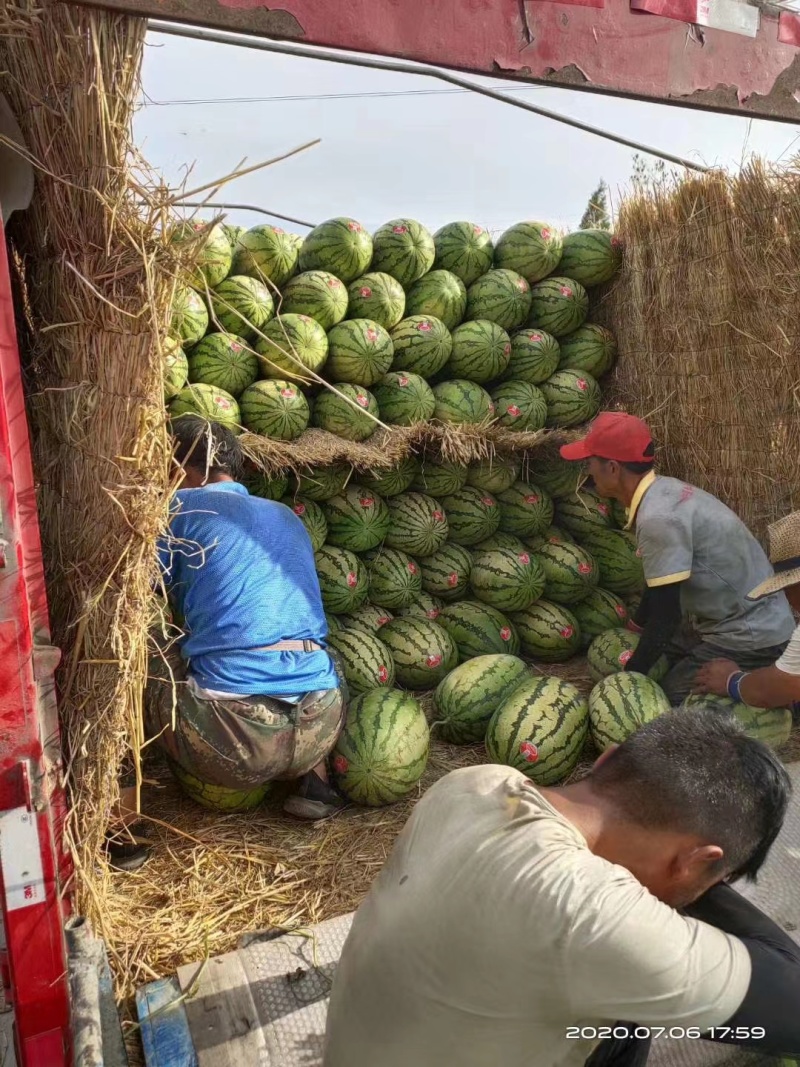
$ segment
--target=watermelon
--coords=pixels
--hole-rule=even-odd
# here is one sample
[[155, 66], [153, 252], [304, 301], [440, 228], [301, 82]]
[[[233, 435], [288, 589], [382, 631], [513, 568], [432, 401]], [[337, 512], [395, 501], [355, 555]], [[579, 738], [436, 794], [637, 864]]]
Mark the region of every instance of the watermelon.
[[391, 654], [379, 638], [362, 630], [349, 630], [345, 628], [328, 636], [328, 643], [341, 657], [344, 675], [351, 694], [355, 695], [383, 687], [391, 688], [395, 681], [395, 669]]
[[466, 465], [442, 461], [436, 463], [423, 461], [419, 467], [412, 483], [412, 489], [418, 492], [427, 493], [433, 497], [438, 498], [449, 495], [462, 489], [466, 483], [467, 477], [467, 469]]
[[462, 662], [477, 656], [487, 654], [505, 654], [518, 655], [520, 648], [518, 633], [507, 617], [495, 608], [481, 602], [465, 600], [457, 603], [447, 604], [442, 610], [437, 622], [448, 631], [455, 642]]
[[409, 694], [393, 689], [380, 688], [357, 696], [348, 707], [345, 723], [332, 755], [331, 763], [335, 785], [351, 802], [370, 807], [380, 807], [397, 802], [410, 793], [420, 780], [427, 766], [430, 736], [426, 717], [419, 703]]
[[541, 547], [547, 544], [575, 543], [575, 539], [565, 531], [556, 526], [550, 525], [542, 533], [530, 536], [524, 537], [524, 545], [537, 553]]
[[329, 352], [326, 371], [328, 379], [367, 386], [371, 386], [382, 378], [392, 364], [393, 346], [388, 332], [376, 322], [365, 319], [350, 319], [334, 327], [328, 333]]
[[480, 385], [465, 379], [456, 379], [446, 381], [434, 386], [433, 391], [435, 402], [434, 416], [438, 421], [455, 425], [474, 424], [486, 424], [493, 416], [493, 406], [490, 396]]
[[[325, 615], [327, 627], [327, 635], [338, 632], [344, 628], [340, 622], [339, 617], [332, 615]], [[341, 616], [341, 618], [345, 618], [347, 616]]]
[[418, 315], [402, 319], [391, 331], [394, 354], [392, 369], [396, 371], [405, 371], [417, 374], [424, 378], [429, 378], [443, 368], [448, 361], [452, 351], [452, 336], [442, 321], [432, 316]]
[[683, 707], [709, 708], [735, 717], [748, 735], [777, 749], [787, 743], [790, 737], [793, 723], [792, 712], [790, 707], [766, 709], [754, 707], [743, 703], [736, 703], [729, 698], [706, 694], [692, 694], [685, 699]]
[[348, 288], [349, 304], [348, 317], [366, 319], [376, 322], [386, 330], [390, 330], [399, 323], [405, 314], [406, 302], [406, 295], [400, 283], [390, 275], [376, 271], [365, 274], [353, 281]]
[[586, 699], [576, 686], [555, 677], [536, 676], [522, 682], [496, 710], [488, 724], [486, 734], [486, 750], [490, 760], [516, 768], [539, 785], [548, 786], [564, 780], [577, 766], [588, 734], [589, 716]]
[[614, 525], [620, 529], [626, 529], [629, 520], [628, 509], [621, 501], [612, 499], [611, 501], [612, 517]]
[[588, 312], [588, 297], [583, 286], [567, 277], [550, 277], [532, 286], [531, 291], [530, 311], [527, 326], [543, 330], [558, 338], [564, 337], [579, 328], [585, 322]]
[[222, 332], [207, 335], [188, 353], [189, 381], [194, 384], [201, 383], [225, 390], [236, 398], [258, 379], [259, 366], [257, 357], [242, 338], [230, 333]]
[[588, 648], [594, 638], [608, 630], [625, 625], [628, 620], [628, 611], [623, 601], [616, 595], [605, 589], [598, 587], [591, 590], [588, 595], [571, 609], [579, 623], [583, 649]]
[[534, 481], [544, 489], [556, 500], [573, 495], [577, 492], [579, 483], [583, 477], [581, 464], [564, 460], [559, 456], [555, 456], [547, 460], [535, 463], [535, 468], [531, 473]]
[[595, 379], [587, 373], [570, 370], [560, 370], [540, 385], [547, 407], [547, 426], [557, 428], [566, 428], [590, 421], [598, 413], [601, 403], [601, 391]]
[[406, 298], [406, 313], [410, 316], [422, 315], [435, 317], [442, 321], [449, 330], [454, 330], [462, 320], [466, 311], [467, 299], [467, 292], [463, 282], [456, 275], [444, 270], [433, 270], [419, 279], [409, 288]]
[[520, 465], [518, 461], [512, 458], [495, 454], [470, 466], [468, 470], [467, 485], [492, 493], [497, 493], [509, 488], [519, 477]]
[[580, 630], [575, 616], [566, 608], [541, 598], [524, 611], [509, 615], [509, 620], [518, 632], [522, 647], [527, 654], [544, 662], [562, 662], [572, 657], [580, 648]]
[[364, 558], [369, 582], [369, 599], [373, 604], [395, 611], [414, 602], [422, 592], [420, 565], [404, 552], [386, 547], [381, 547], [365, 554]]
[[271, 782], [249, 788], [236, 789], [221, 786], [201, 780], [167, 756], [167, 765], [185, 793], [195, 802], [210, 810], [224, 812], [228, 814], [254, 810], [263, 802], [271, 788]]
[[[587, 655], [587, 661], [591, 678], [597, 682], [602, 678], [625, 669], [637, 647], [640, 639], [639, 635], [623, 627], [615, 627], [597, 635], [590, 644]], [[669, 669], [669, 665], [665, 656], [661, 656], [648, 672], [648, 677], [657, 682], [664, 678]]]
[[541, 565], [535, 556], [525, 550], [518, 552], [511, 549], [497, 549], [474, 553], [469, 581], [470, 587], [476, 598], [505, 613], [523, 610], [541, 597], [545, 588], [545, 575]]
[[173, 301], [170, 333], [178, 339], [184, 347], [190, 346], [198, 342], [205, 334], [208, 328], [209, 318], [206, 306], [200, 295], [194, 290], [188, 287], [177, 287]]
[[507, 533], [520, 537], [534, 535], [543, 531], [550, 525], [553, 519], [553, 502], [547, 493], [536, 485], [518, 480], [509, 488], [496, 495], [501, 515], [499, 529]]
[[537, 551], [537, 557], [543, 569], [546, 582], [544, 594], [545, 598], [557, 604], [571, 606], [586, 598], [597, 585], [599, 578], [598, 568], [590, 554], [575, 543], [546, 543]]
[[616, 341], [611, 331], [597, 324], [587, 323], [561, 339], [558, 370], [571, 370], [588, 374], [597, 379], [609, 371], [616, 361], [617, 351]]
[[422, 580], [422, 587], [426, 592], [444, 601], [456, 600], [462, 597], [467, 590], [472, 564], [472, 554], [465, 548], [455, 543], [446, 543], [436, 552], [421, 560], [420, 565]]
[[168, 406], [169, 417], [174, 420], [185, 414], [194, 414], [238, 432], [240, 427], [241, 419], [239, 406], [235, 398], [225, 391], [205, 384], [197, 384], [184, 387], [170, 402]]
[[495, 406], [496, 423], [513, 432], [534, 432], [544, 428], [547, 417], [547, 406], [544, 396], [538, 387], [527, 382], [518, 380], [510, 380], [497, 385], [489, 392]]
[[315, 554], [316, 567], [325, 611], [337, 614], [343, 614], [353, 611], [367, 600], [368, 581], [368, 570], [352, 551], [326, 544]]
[[497, 500], [491, 493], [466, 485], [463, 489], [442, 499], [442, 505], [448, 518], [450, 540], [456, 544], [468, 547], [479, 543], [496, 532], [500, 523], [500, 511]]
[[236, 246], [243, 235], [247, 232], [246, 227], [227, 223], [221, 223], [222, 227], [230, 243], [231, 249], [235, 251]]
[[367, 390], [359, 386], [347, 383], [337, 383], [333, 386], [339, 393], [327, 390], [317, 398], [314, 409], [313, 420], [314, 425], [346, 440], [355, 441], [363, 441], [370, 437], [377, 428], [378, 424], [375, 420], [379, 417], [379, 408], [374, 396]]
[[328, 534], [327, 522], [323, 511], [319, 504], [307, 498], [298, 495], [297, 497], [284, 497], [281, 502], [293, 511], [303, 523], [310, 538], [315, 554], [325, 544]]
[[606, 230], [588, 229], [570, 233], [564, 238], [560, 263], [554, 269], [585, 286], [595, 286], [608, 281], [615, 275], [621, 263], [621, 241]]
[[605, 677], [594, 686], [589, 698], [590, 731], [595, 746], [601, 752], [613, 744], [621, 744], [641, 726], [672, 709], [666, 695], [656, 682], [646, 676], [632, 672], [621, 672]]
[[367, 602], [352, 612], [339, 617], [339, 622], [342, 629], [357, 629], [375, 636], [382, 626], [393, 618], [392, 614], [386, 609]]
[[274, 316], [274, 303], [270, 291], [261, 281], [245, 276], [233, 276], [224, 280], [214, 289], [209, 291], [209, 306], [211, 322], [218, 330], [236, 335], [248, 341], [254, 341], [268, 321]]
[[516, 537], [498, 530], [494, 534], [475, 545], [472, 552], [483, 552], [492, 551], [498, 549], [510, 549], [516, 552], [524, 552], [528, 546], [524, 542]]
[[187, 357], [182, 348], [180, 342], [168, 336], [164, 341], [162, 349], [163, 359], [163, 366], [164, 398], [167, 402], [172, 399], [184, 388], [187, 383], [189, 371], [189, 365]]
[[457, 276], [468, 287], [492, 267], [494, 249], [490, 234], [481, 227], [469, 222], [460, 221], [447, 224], [434, 233], [435, 257], [435, 267], [449, 271]]
[[531, 284], [544, 279], [556, 269], [562, 254], [562, 240], [560, 235], [547, 224], [536, 221], [524, 221], [514, 225], [503, 233], [496, 243], [494, 261], [496, 266], [514, 271], [521, 275]]
[[382, 377], [373, 388], [383, 421], [388, 424], [408, 426], [427, 421], [434, 415], [436, 401], [432, 389], [420, 375], [401, 371], [391, 371]]
[[288, 381], [307, 383], [313, 380], [313, 375], [307, 371], [318, 373], [328, 357], [328, 340], [324, 330], [314, 319], [304, 315], [287, 314], [278, 316], [263, 326], [263, 336], [255, 344], [255, 350], [260, 357], [261, 375], [266, 378], [277, 378]]
[[398, 610], [397, 617], [412, 617], [425, 619], [433, 621], [437, 620], [445, 603], [440, 599], [423, 592], [410, 604]]
[[299, 476], [296, 481], [296, 493], [314, 501], [326, 500], [338, 494], [343, 490], [351, 475], [351, 469], [348, 465], [338, 464], [314, 469], [306, 474]]
[[439, 502], [431, 496], [415, 492], [408, 492], [394, 497], [389, 500], [388, 506], [390, 521], [385, 540], [388, 547], [398, 549], [420, 559], [430, 556], [439, 550], [447, 539], [449, 530], [446, 514]]
[[239, 239], [233, 258], [231, 273], [236, 276], [245, 275], [261, 281], [271, 290], [283, 287], [296, 271], [298, 264], [298, 250], [291, 236], [280, 228], [265, 224], [260, 224], [246, 231]]
[[250, 495], [257, 496], [261, 498], [286, 502], [284, 498], [287, 492], [289, 480], [287, 475], [282, 474], [271, 476], [256, 468], [250, 466], [241, 476], [238, 480], [247, 488]]
[[386, 498], [393, 497], [409, 489], [418, 469], [418, 462], [414, 456], [410, 455], [398, 461], [396, 465], [390, 469], [361, 474], [360, 478], [361, 484]]
[[322, 271], [329, 272], [346, 284], [351, 283], [369, 268], [373, 247], [371, 235], [356, 221], [345, 217], [337, 217], [326, 221], [313, 228], [303, 242], [299, 256], [300, 271]]
[[513, 655], [494, 654], [475, 657], [455, 668], [438, 685], [433, 697], [435, 721], [432, 728], [435, 735], [450, 744], [474, 744], [482, 741], [485, 737], [488, 724], [495, 710], [499, 706], [531, 676], [531, 670], [524, 661]]
[[373, 235], [373, 247], [372, 270], [387, 273], [393, 277], [407, 290], [411, 284], [431, 270], [435, 257], [435, 249], [433, 237], [418, 221], [403, 218], [390, 221], [379, 228]]
[[538, 385], [550, 378], [559, 367], [560, 349], [558, 341], [548, 333], [534, 328], [524, 328], [512, 333], [510, 340], [511, 347], [510, 358], [504, 370], [498, 376], [501, 381], [510, 380], [526, 381], [534, 385]]
[[309, 421], [309, 408], [306, 398], [294, 383], [276, 380], [257, 381], [244, 390], [240, 398], [242, 424], [250, 431], [274, 439], [288, 441], [295, 440], [307, 429]]
[[179, 247], [185, 246], [192, 265], [189, 283], [196, 289], [205, 292], [207, 288], [212, 288], [224, 280], [230, 271], [232, 262], [232, 252], [230, 242], [222, 226], [197, 220], [178, 223], [171, 235], [171, 242]]
[[328, 543], [359, 553], [375, 548], [383, 541], [389, 528], [390, 516], [387, 506], [380, 496], [358, 484], [351, 483], [343, 492], [322, 503], [322, 509], [328, 528]]
[[505, 330], [513, 330], [523, 325], [528, 317], [531, 307], [531, 288], [525, 278], [512, 270], [500, 269], [491, 269], [468, 288], [466, 318], [470, 320], [488, 320], [497, 324]]
[[480, 383], [487, 382], [498, 377], [507, 366], [512, 350], [510, 338], [506, 331], [495, 323], [487, 320], [477, 320], [461, 324], [452, 334], [452, 352], [446, 368], [448, 374]]
[[611, 529], [599, 529], [583, 535], [583, 543], [594, 558], [599, 570], [600, 584], [605, 588], [621, 596], [625, 596], [639, 592], [644, 584], [643, 568], [637, 550], [635, 537], [631, 532]]
[[426, 689], [435, 687], [458, 663], [458, 651], [452, 638], [438, 623], [414, 617], [394, 618], [381, 629], [381, 639], [390, 651], [395, 664], [397, 679], [402, 686], [411, 689]]
[[612, 528], [612, 509], [610, 500], [600, 496], [594, 490], [585, 487], [557, 500], [555, 506], [555, 512], [557, 524], [580, 539], [597, 531]]
[[312, 317], [326, 332], [344, 319], [348, 309], [348, 291], [340, 279], [327, 271], [311, 271], [301, 273], [292, 278], [282, 290], [281, 314], [297, 314]]

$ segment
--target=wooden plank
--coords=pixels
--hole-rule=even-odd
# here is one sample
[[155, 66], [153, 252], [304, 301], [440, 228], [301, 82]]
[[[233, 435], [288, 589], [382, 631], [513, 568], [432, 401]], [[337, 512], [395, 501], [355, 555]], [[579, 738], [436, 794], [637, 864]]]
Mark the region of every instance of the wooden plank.
[[198, 1067], [268, 1067], [270, 1063], [265, 1037], [260, 1027], [256, 1007], [251, 993], [248, 979], [237, 953], [229, 953], [205, 962], [182, 967], [177, 972], [182, 992], [193, 991], [184, 1004], [196, 1055]]
[[136, 995], [137, 1014], [140, 1022], [142, 1043], [147, 1067], [198, 1067], [187, 1018], [182, 1001], [182, 994], [177, 978], [157, 980], [137, 990]]

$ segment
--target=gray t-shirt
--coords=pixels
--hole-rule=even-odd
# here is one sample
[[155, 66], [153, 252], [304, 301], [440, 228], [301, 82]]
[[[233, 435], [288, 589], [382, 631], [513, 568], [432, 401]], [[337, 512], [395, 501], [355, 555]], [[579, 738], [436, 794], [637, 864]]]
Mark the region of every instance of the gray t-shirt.
[[745, 598], [750, 591], [774, 573], [762, 547], [735, 513], [709, 493], [674, 478], [659, 476], [642, 483], [644, 493], [632, 503], [637, 541], [647, 585], [651, 587], [682, 581], [681, 604], [684, 618], [691, 622], [703, 640], [731, 651], [766, 648], [787, 643], [796, 625], [783, 592], [753, 603]]

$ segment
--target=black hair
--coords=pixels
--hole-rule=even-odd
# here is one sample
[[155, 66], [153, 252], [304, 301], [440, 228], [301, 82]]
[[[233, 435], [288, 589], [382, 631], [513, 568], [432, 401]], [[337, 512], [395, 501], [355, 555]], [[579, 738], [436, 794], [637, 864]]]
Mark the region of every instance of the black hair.
[[[622, 469], [637, 475], [643, 475], [648, 473], [653, 470], [655, 461], [654, 458], [655, 450], [652, 440], [645, 449], [643, 454], [648, 458], [642, 461], [636, 462], [625, 462], [617, 461]], [[604, 457], [594, 457], [599, 459], [603, 462], [610, 462]]]
[[766, 744], [748, 736], [736, 718], [726, 711], [701, 706], [670, 711], [641, 727], [589, 774], [593, 791], [608, 798], [624, 818], [641, 827], [687, 833], [722, 848], [724, 856], [719, 862], [720, 873], [730, 882], [743, 877], [753, 882], [781, 828], [792, 791], [791, 781], [781, 761]]
[[207, 475], [224, 474], [236, 479], [241, 476], [243, 465], [243, 456], [237, 436], [228, 427], [216, 422], [210, 422], [198, 415], [186, 414], [173, 420], [171, 426], [175, 460], [184, 468], [190, 467]]

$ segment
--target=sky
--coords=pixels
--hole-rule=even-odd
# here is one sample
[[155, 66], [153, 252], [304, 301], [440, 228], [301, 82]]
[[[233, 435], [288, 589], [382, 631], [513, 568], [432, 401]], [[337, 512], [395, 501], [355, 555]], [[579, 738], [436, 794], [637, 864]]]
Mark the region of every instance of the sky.
[[[337, 215], [353, 216], [371, 231], [392, 218], [413, 217], [433, 231], [448, 221], [466, 219], [498, 233], [519, 220], [535, 219], [568, 229], [576, 227], [600, 178], [608, 183], [613, 205], [623, 194], [632, 170], [633, 150], [471, 93], [441, 92], [449, 86], [432, 78], [342, 66], [315, 60], [269, 54], [232, 46], [149, 34], [143, 70], [144, 99], [135, 121], [134, 134], [145, 159], [170, 185], [190, 189], [224, 177], [240, 167], [257, 164], [320, 137], [322, 143], [304, 153], [229, 183], [216, 199], [251, 204], [315, 224]], [[800, 151], [800, 127], [536, 86], [513, 94], [541, 106], [703, 163], [737, 168], [752, 154], [777, 161]], [[303, 235], [309, 227], [281, 222], [250, 211], [230, 211], [226, 220], [247, 227], [269, 221]], [[242, 98], [318, 97], [345, 93], [346, 98], [242, 102]], [[498, 89], [510, 83], [478, 78]]]

